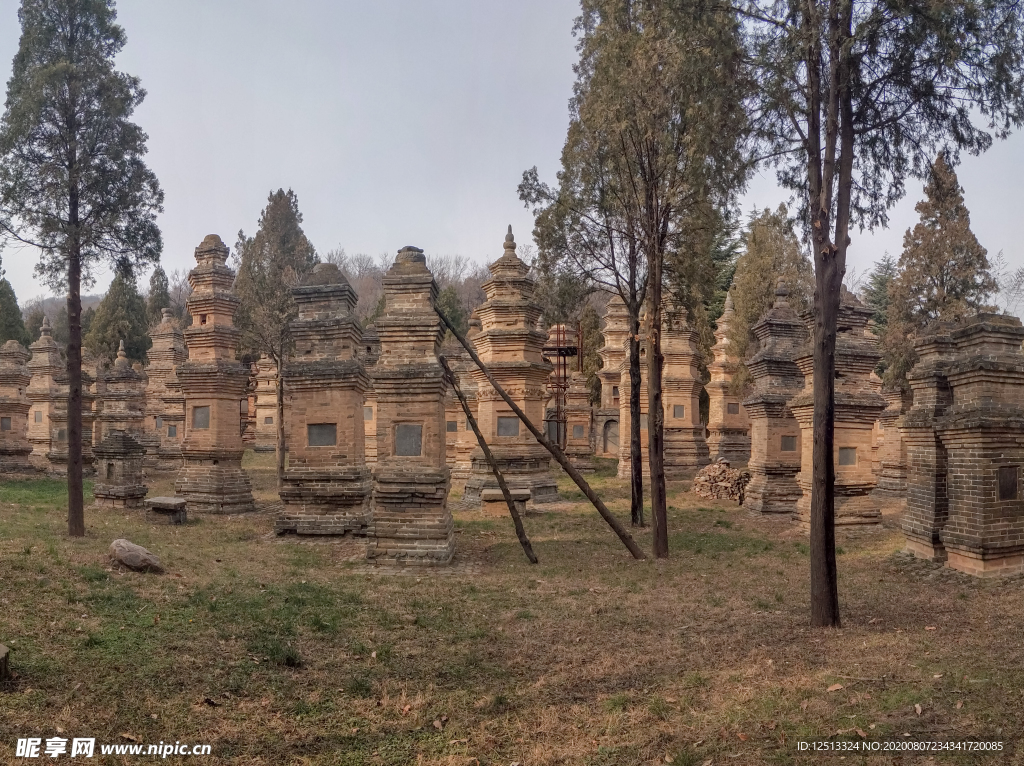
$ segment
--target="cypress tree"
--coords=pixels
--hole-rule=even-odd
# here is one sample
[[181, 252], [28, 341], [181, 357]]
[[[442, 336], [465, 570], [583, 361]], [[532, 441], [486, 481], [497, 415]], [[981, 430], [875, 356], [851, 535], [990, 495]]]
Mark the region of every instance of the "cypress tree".
[[23, 318], [12, 286], [6, 278], [0, 278], [0, 345], [12, 339], [17, 341], [23, 345], [28, 346], [31, 340]]
[[110, 288], [92, 317], [89, 330], [84, 342], [85, 347], [98, 356], [110, 359], [116, 356], [119, 344], [123, 339], [127, 356], [135, 361], [146, 361], [146, 353], [152, 344], [148, 331], [149, 325], [145, 302], [138, 290], [134, 278], [118, 271], [111, 283]]
[[149, 287], [149, 293], [147, 299], [147, 311], [149, 326], [159, 325], [162, 320], [162, 309], [171, 307], [170, 286], [168, 276], [161, 266], [157, 265], [150, 278]]

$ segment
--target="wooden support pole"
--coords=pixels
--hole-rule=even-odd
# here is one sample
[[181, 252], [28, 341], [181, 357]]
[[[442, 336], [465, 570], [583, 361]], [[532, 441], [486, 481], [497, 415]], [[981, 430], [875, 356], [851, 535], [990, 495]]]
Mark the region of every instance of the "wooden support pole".
[[507, 485], [494, 457], [487, 444], [469, 407], [467, 400], [458, 385], [457, 381], [444, 356], [438, 356], [439, 361], [445, 372], [446, 380], [454, 391], [461, 404], [463, 410], [490, 467], [506, 502], [513, 521], [517, 537], [527, 557], [532, 564], [538, 564], [538, 558], [534, 552], [515, 504]]
[[440, 309], [435, 305], [435, 310], [442, 322], [466, 350], [474, 362], [482, 372], [495, 390], [534, 436], [542, 446], [546, 448], [591, 502], [598, 512], [619, 538], [635, 559], [641, 560], [647, 557], [629, 533], [619, 522], [578, 471], [571, 464], [563, 451], [550, 441], [528, 418], [503, 389], [464, 337], [452, 324]]

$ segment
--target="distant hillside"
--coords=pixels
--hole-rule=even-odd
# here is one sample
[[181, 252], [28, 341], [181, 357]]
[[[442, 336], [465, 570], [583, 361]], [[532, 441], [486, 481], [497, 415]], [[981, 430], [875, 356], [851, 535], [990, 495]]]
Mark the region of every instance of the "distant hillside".
[[[21, 307], [22, 316], [26, 318], [30, 309], [41, 303], [45, 315], [53, 321], [56, 316], [62, 309], [66, 307], [66, 298], [53, 297], [39, 298], [38, 297], [24, 301]], [[103, 295], [83, 295], [81, 298], [83, 312], [90, 308], [96, 308], [103, 298]]]

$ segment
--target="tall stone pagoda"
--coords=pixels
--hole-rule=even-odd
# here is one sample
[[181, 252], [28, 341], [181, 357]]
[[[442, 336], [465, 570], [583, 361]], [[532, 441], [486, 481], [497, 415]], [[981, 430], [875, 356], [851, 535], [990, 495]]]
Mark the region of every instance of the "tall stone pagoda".
[[879, 427], [882, 433], [882, 443], [880, 453], [880, 471], [878, 475], [876, 488], [873, 494], [878, 501], [905, 508], [907, 495], [907, 449], [905, 440], [898, 427], [899, 421], [912, 405], [912, 392], [897, 388], [883, 388], [882, 395], [888, 405], [879, 417]]
[[32, 404], [26, 393], [32, 376], [26, 364], [30, 357], [29, 352], [15, 340], [8, 340], [0, 349], [0, 475], [35, 473], [35, 469], [28, 458], [34, 449], [28, 439], [29, 412]]
[[[843, 286], [838, 318], [835, 360], [834, 462], [835, 466], [835, 525], [841, 526], [881, 523], [880, 501], [872, 495], [877, 481], [872, 468], [873, 425], [887, 405], [870, 377], [881, 356], [876, 337], [864, 330], [873, 312]], [[813, 440], [813, 343], [807, 343], [795, 361], [804, 377], [804, 390], [789, 401], [789, 406], [801, 428], [801, 470], [797, 478], [803, 493], [797, 504], [797, 519], [802, 530], [810, 532]], [[814, 313], [809, 311], [803, 316], [810, 336], [813, 327]]]
[[141, 373], [133, 368], [126, 355], [122, 340], [114, 364], [100, 373], [102, 406], [98, 421], [104, 439], [93, 450], [97, 463], [97, 477], [94, 487], [94, 497], [98, 505], [133, 508], [141, 507], [148, 491], [143, 475], [144, 446], [139, 441], [144, 429], [146, 394], [146, 379]]
[[564, 451], [573, 466], [581, 472], [591, 472], [595, 470], [594, 457], [594, 417], [593, 408], [590, 403], [590, 391], [585, 373], [579, 371], [571, 373], [566, 396], [565, 414], [566, 422], [566, 446]]
[[602, 332], [604, 343], [598, 352], [602, 360], [602, 367], [597, 373], [602, 385], [600, 404], [595, 414], [594, 428], [595, 432], [595, 453], [603, 457], [614, 458], [619, 457], [620, 430], [620, 406], [621, 366], [626, 357], [625, 346], [629, 333], [627, 308], [619, 295], [613, 292], [606, 307]]
[[451, 561], [454, 551], [453, 521], [447, 502], [451, 474], [445, 463], [445, 384], [443, 371], [437, 358], [444, 329], [433, 308], [439, 291], [419, 248], [404, 247], [383, 279], [385, 308], [376, 325], [382, 349], [373, 375], [376, 394], [377, 462], [373, 472], [373, 496], [367, 557], [371, 562], [416, 565], [445, 565]]
[[162, 323], [151, 332], [153, 344], [147, 355], [149, 359], [147, 374], [145, 433], [141, 441], [148, 451], [144, 463], [149, 468], [160, 471], [177, 470], [181, 465], [181, 445], [185, 429], [184, 401], [175, 369], [187, 359], [184, 336], [170, 309], [162, 308]]
[[366, 464], [372, 467], [377, 462], [376, 408], [377, 402], [376, 392], [373, 386], [373, 373], [380, 355], [380, 339], [375, 325], [371, 324], [364, 329], [358, 356], [362, 362], [370, 381], [369, 385], [364, 395], [363, 417], [364, 429], [364, 451]]
[[699, 404], [702, 386], [698, 364], [698, 333], [688, 322], [683, 308], [665, 301], [663, 305], [661, 344], [664, 363], [662, 374], [662, 397], [664, 416], [664, 471], [667, 479], [692, 478], [698, 469], [710, 462], [709, 451], [705, 436], [705, 427], [700, 417]]
[[[621, 479], [631, 479], [631, 457], [630, 442], [632, 423], [630, 404], [632, 385], [629, 372], [629, 334], [623, 341], [623, 356], [620, 364], [619, 457], [617, 476]], [[640, 383], [639, 388], [641, 469], [644, 476], [649, 476], [649, 441], [648, 428], [649, 406], [647, 380], [647, 365], [648, 339], [646, 331], [646, 310], [642, 309], [640, 323]]]
[[39, 470], [50, 470], [49, 456], [52, 436], [51, 429], [51, 421], [54, 413], [63, 394], [56, 379], [61, 373], [64, 367], [58, 347], [52, 337], [51, 325], [48, 318], [44, 317], [40, 332], [40, 337], [30, 346], [31, 358], [27, 364], [31, 377], [26, 393], [30, 402], [30, 412], [28, 428], [28, 439], [33, 448], [30, 458], [31, 463]]
[[264, 354], [257, 363], [258, 372], [256, 376], [255, 407], [255, 438], [253, 448], [254, 452], [276, 452], [277, 442], [277, 394], [276, 390], [277, 380], [277, 367], [271, 358]]
[[[982, 313], [952, 328], [940, 326], [914, 345], [920, 359], [908, 377], [914, 393], [914, 404], [902, 423], [908, 443], [908, 502], [903, 524], [909, 550], [922, 557], [946, 561], [947, 566], [980, 577], [1024, 572], [1024, 495], [1021, 490], [1024, 447], [1019, 437], [1024, 428], [1024, 328], [1016, 317]], [[939, 441], [929, 451], [923, 440], [930, 425]]]
[[248, 369], [234, 358], [241, 333], [232, 322], [240, 300], [231, 291], [235, 273], [226, 265], [228, 250], [218, 235], [210, 234], [195, 250], [197, 265], [188, 275], [193, 292], [186, 305], [193, 322], [184, 332], [190, 357], [176, 369], [185, 400], [186, 431], [182, 447], [183, 464], [175, 483], [175, 494], [186, 498], [190, 513], [237, 513], [255, 510], [249, 478], [240, 466], [244, 450], [240, 424], [240, 402], [247, 397]]
[[[56, 385], [56, 395], [52, 402], [50, 414], [50, 446], [47, 456], [49, 463], [48, 471], [56, 475], [66, 475], [68, 470], [69, 451], [68, 406], [70, 379], [65, 364], [61, 363], [61, 369], [53, 377], [53, 381]], [[93, 360], [83, 355], [81, 375], [82, 417], [82, 429], [81, 448], [83, 473], [90, 475], [93, 471], [94, 456], [92, 450], [94, 439], [93, 430], [96, 380], [93, 373], [96, 368]]]
[[[482, 286], [488, 300], [477, 308], [482, 330], [474, 339], [477, 352], [494, 377], [534, 425], [544, 422], [547, 382], [553, 366], [543, 358], [543, 348], [548, 335], [537, 327], [542, 310], [533, 300], [536, 284], [528, 275], [529, 268], [516, 254], [516, 246], [510, 226], [504, 240], [504, 255], [489, 266], [491, 277]], [[547, 503], [557, 499], [556, 481], [550, 469], [551, 457], [492, 387], [480, 370], [474, 370], [477, 392], [479, 426], [510, 489], [529, 492], [532, 503]], [[473, 504], [481, 502], [481, 492], [497, 492], [497, 483], [481, 450], [477, 447], [472, 454], [472, 473], [466, 484], [463, 501]]]
[[794, 513], [802, 492], [796, 478], [801, 466], [801, 429], [788, 405], [789, 400], [799, 393], [803, 385], [803, 377], [794, 360], [807, 339], [805, 326], [788, 302], [789, 291], [781, 278], [777, 285], [773, 307], [751, 328], [760, 344], [760, 350], [746, 363], [754, 383], [754, 393], [742, 403], [751, 421], [751, 457], [748, 467], [752, 477], [746, 488], [743, 507], [755, 513]]
[[745, 464], [750, 460], [751, 450], [750, 421], [742, 404], [740, 393], [733, 389], [733, 380], [740, 364], [731, 352], [728, 333], [735, 316], [734, 306], [730, 292], [726, 297], [724, 312], [718, 320], [714, 335], [716, 342], [712, 350], [713, 360], [708, 366], [710, 380], [706, 387], [709, 398], [708, 446], [712, 460], [724, 459], [732, 464]]
[[318, 264], [303, 284], [292, 289], [299, 316], [289, 325], [295, 346], [284, 372], [286, 442], [289, 446], [289, 458], [280, 493], [284, 507], [274, 527], [278, 533], [293, 531], [299, 534], [365, 534], [369, 523], [371, 476], [365, 461], [363, 403], [369, 379], [357, 356], [363, 331], [352, 313], [358, 297], [336, 264]]

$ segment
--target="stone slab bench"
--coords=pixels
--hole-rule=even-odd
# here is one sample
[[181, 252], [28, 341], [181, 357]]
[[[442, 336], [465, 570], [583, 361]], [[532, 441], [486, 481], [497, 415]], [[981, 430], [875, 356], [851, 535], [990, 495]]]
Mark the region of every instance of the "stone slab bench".
[[156, 513], [170, 516], [169, 520], [171, 524], [184, 524], [187, 520], [186, 498], [176, 497], [155, 497], [145, 499], [145, 505], [147, 509]]

